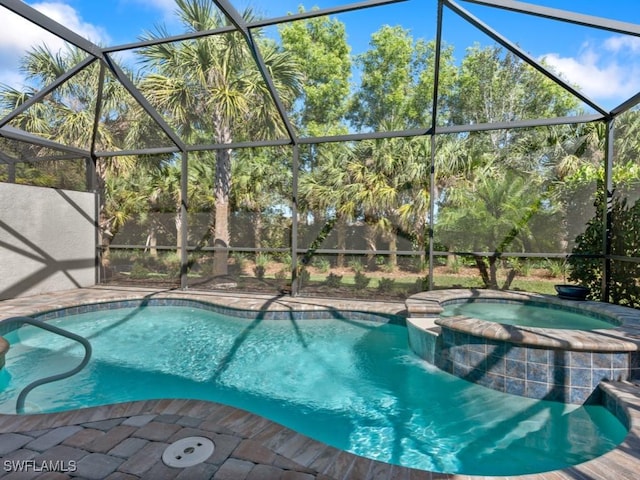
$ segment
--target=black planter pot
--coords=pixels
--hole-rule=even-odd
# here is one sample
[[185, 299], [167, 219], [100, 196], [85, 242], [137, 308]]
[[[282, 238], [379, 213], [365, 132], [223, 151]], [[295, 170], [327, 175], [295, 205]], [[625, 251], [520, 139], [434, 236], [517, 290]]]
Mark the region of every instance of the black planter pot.
[[588, 293], [589, 293], [589, 289], [585, 287], [577, 285], [564, 284], [560, 284], [554, 286], [559, 298], [573, 300], [585, 300]]

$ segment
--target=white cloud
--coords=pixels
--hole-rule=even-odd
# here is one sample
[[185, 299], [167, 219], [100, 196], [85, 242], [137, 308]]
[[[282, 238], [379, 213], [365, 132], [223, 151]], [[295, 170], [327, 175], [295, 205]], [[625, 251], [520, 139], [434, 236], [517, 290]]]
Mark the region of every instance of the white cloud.
[[604, 43], [605, 48], [610, 51], [616, 53], [620, 52], [625, 53], [631, 52], [632, 53], [640, 53], [640, 37], [622, 36], [615, 36], [607, 39]]
[[575, 86], [588, 97], [606, 106], [622, 102], [640, 91], [640, 38], [625, 36], [614, 36], [606, 39], [598, 44], [588, 43], [583, 44], [580, 52], [574, 57], [566, 56], [556, 53], [549, 53], [542, 56], [547, 65], [562, 76], [567, 82]]
[[[2, 27], [0, 34], [0, 83], [7, 84], [18, 88], [22, 80], [19, 70], [19, 63], [25, 52], [35, 46], [46, 44], [53, 52], [65, 47], [65, 41], [4, 8], [0, 6], [0, 23]], [[67, 4], [60, 2], [43, 2], [31, 4], [31, 6], [66, 27], [95, 43], [108, 44], [109, 38], [105, 30], [99, 27], [83, 21], [77, 11]]]
[[109, 36], [103, 28], [91, 24], [83, 21], [76, 10], [72, 7], [62, 2], [43, 2], [34, 4], [33, 3], [32, 7], [85, 38], [95, 43], [101, 44], [105, 44], [109, 43]]

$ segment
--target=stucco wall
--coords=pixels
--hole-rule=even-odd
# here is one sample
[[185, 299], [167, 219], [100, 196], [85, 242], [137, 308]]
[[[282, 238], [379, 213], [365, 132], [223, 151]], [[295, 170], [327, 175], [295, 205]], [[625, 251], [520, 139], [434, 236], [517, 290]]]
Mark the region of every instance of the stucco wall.
[[96, 277], [95, 256], [95, 194], [4, 183], [0, 183], [0, 299], [10, 298], [94, 285]]

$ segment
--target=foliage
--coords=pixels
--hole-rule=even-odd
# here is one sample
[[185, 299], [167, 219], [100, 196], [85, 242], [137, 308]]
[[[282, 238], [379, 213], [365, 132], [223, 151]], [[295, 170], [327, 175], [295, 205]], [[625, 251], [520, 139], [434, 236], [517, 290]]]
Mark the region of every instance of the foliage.
[[261, 279], [265, 278], [266, 268], [271, 260], [267, 254], [260, 253], [255, 256], [255, 264], [254, 271], [256, 278]]
[[371, 278], [366, 276], [365, 274], [359, 271], [358, 270], [355, 274], [354, 279], [354, 284], [357, 290], [362, 290], [366, 289], [369, 284], [371, 280]]
[[[577, 256], [571, 256], [568, 261], [571, 267], [570, 280], [590, 289], [589, 298], [599, 300], [603, 279], [603, 260], [601, 259], [604, 230], [606, 226], [600, 215], [596, 215], [587, 225], [586, 231], [577, 238], [573, 254], [580, 255], [596, 255], [596, 258]], [[610, 241], [613, 254], [625, 257], [640, 257], [640, 200], [636, 200], [632, 205], [628, 204], [627, 193], [632, 192], [638, 188], [638, 184], [620, 187], [620, 193], [613, 197], [611, 204], [612, 227], [610, 231]], [[637, 264], [623, 261], [611, 261], [610, 268], [609, 301], [616, 304], [624, 305], [636, 308], [640, 306], [640, 286], [638, 282]], [[595, 204], [598, 212], [603, 212], [604, 195], [598, 194]]]
[[[349, 94], [349, 79], [351, 72], [350, 48], [347, 42], [345, 25], [334, 17], [318, 17], [290, 23], [279, 28], [284, 49], [297, 65], [304, 80], [294, 107], [293, 117], [300, 126], [312, 136], [330, 132], [339, 133], [339, 130], [334, 130], [345, 116]], [[299, 11], [304, 13], [304, 8], [300, 7]]]
[[151, 271], [142, 264], [143, 263], [137, 262], [131, 267], [130, 277], [134, 279], [138, 279], [147, 278]]
[[354, 259], [350, 260], [348, 264], [351, 269], [357, 274], [363, 271], [364, 267], [361, 260], [358, 258], [352, 258]]
[[327, 273], [329, 270], [331, 266], [330, 261], [324, 258], [318, 258], [313, 261], [313, 266], [318, 269], [319, 272], [323, 273]]
[[342, 281], [343, 276], [335, 274], [336, 273], [330, 273], [326, 278], [325, 283], [327, 286], [335, 288], [339, 287]]
[[553, 278], [564, 277], [567, 271], [567, 267], [564, 260], [560, 259], [561, 260], [555, 259], [547, 259], [546, 264], [546, 268], [549, 272], [549, 276]]
[[310, 281], [311, 279], [311, 275], [309, 271], [305, 268], [301, 268], [298, 272], [298, 277], [299, 287], [302, 288], [307, 285]]
[[393, 279], [388, 279], [383, 277], [379, 279], [377, 289], [380, 293], [388, 293], [392, 291], [393, 291], [395, 284], [395, 280]]

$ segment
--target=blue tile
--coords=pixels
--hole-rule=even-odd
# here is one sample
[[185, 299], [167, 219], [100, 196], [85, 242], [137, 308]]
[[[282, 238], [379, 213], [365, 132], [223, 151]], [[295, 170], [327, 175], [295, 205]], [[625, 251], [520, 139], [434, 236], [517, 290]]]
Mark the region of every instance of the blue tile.
[[506, 363], [505, 365], [506, 360], [502, 358], [492, 356], [486, 359], [486, 369], [490, 374], [503, 376], [504, 377], [506, 373]]
[[572, 387], [569, 393], [569, 403], [578, 404], [583, 404], [590, 397], [592, 393], [592, 389], [588, 388], [584, 388]]
[[490, 374], [486, 374], [483, 379], [485, 383], [484, 385], [495, 390], [503, 392], [505, 391], [505, 380], [504, 376]]
[[527, 348], [510, 345], [506, 345], [505, 358], [513, 360], [526, 361], [527, 357]]
[[525, 389], [526, 383], [524, 379], [512, 378], [505, 378], [505, 392], [516, 395], [523, 396], [525, 395]]
[[623, 368], [625, 369], [612, 369], [611, 376], [611, 380], [616, 381], [624, 381], [629, 380], [629, 376], [630, 372], [629, 369]]
[[544, 399], [549, 393], [552, 389], [552, 386], [548, 384], [530, 381], [527, 381], [525, 386], [526, 396], [530, 398], [540, 399]]
[[594, 390], [602, 380], [613, 380], [612, 369], [592, 369], [592, 376], [591, 386]]
[[552, 401], [565, 403], [569, 403], [570, 395], [570, 388], [560, 385], [553, 385], [550, 390], [545, 399]]
[[570, 353], [570, 361], [569, 365], [572, 367], [583, 368], [590, 368], [592, 363], [591, 358], [591, 352], [578, 352], [574, 351]]
[[466, 357], [467, 364], [472, 367], [479, 370], [486, 371], [487, 365], [487, 361], [485, 353], [480, 353], [473, 351], [468, 351]]
[[570, 383], [571, 387], [591, 388], [591, 369], [571, 368], [570, 371]]
[[570, 368], [562, 366], [550, 366], [550, 381], [556, 385], [569, 386], [570, 384]]
[[548, 364], [549, 362], [549, 351], [544, 349], [528, 348], [527, 351], [527, 362], [530, 362]]
[[547, 364], [533, 363], [527, 363], [527, 373], [526, 377], [527, 381], [539, 382], [544, 383], [549, 383], [549, 368]]
[[526, 363], [522, 361], [507, 359], [505, 359], [505, 376], [516, 379], [520, 379], [524, 381], [526, 373]]
[[593, 368], [612, 368], [612, 354], [608, 353], [601, 353], [593, 352], [592, 355], [592, 364]]

